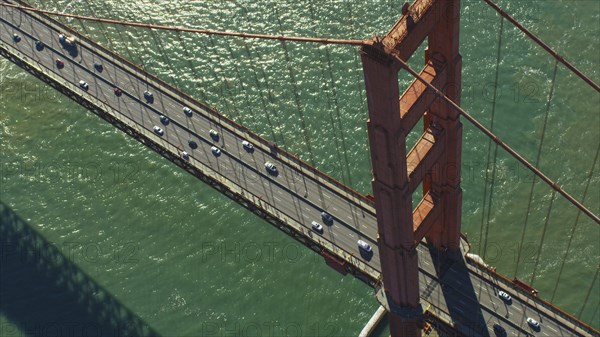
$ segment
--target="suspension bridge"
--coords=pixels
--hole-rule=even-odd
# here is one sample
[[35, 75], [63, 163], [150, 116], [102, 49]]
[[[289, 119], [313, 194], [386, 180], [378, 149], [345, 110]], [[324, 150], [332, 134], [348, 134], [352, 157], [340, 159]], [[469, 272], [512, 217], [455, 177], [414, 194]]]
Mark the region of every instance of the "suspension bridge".
[[[460, 170], [447, 174], [434, 174], [436, 170], [460, 163], [461, 133], [459, 115], [473, 124], [550, 186], [554, 192], [571, 202], [585, 216], [599, 223], [596, 215], [530, 163], [460, 107], [460, 62], [457, 34], [459, 14], [446, 16], [449, 10], [459, 11], [458, 2], [419, 0], [408, 6], [400, 19], [383, 39], [349, 40], [224, 32], [142, 24], [31, 9], [23, 1], [3, 1], [1, 8], [0, 52], [5, 57], [198, 178], [205, 182], [323, 256], [327, 264], [343, 274], [352, 274], [375, 288], [377, 298], [390, 314], [393, 335], [416, 335], [426, 319], [447, 333], [459, 336], [491, 336], [505, 334], [511, 336], [596, 336], [599, 331], [548, 302], [524, 281], [504, 277], [471, 253], [469, 243], [460, 233]], [[113, 24], [196, 33], [310, 43], [355, 45], [361, 47], [369, 105], [369, 133], [374, 175], [374, 196], [364, 196], [252, 131], [53, 18], [52, 14]], [[597, 85], [493, 3], [486, 0], [507, 22], [515, 24], [551, 54], [558, 64], [563, 64], [600, 93]], [[389, 150], [398, 140], [398, 134], [412, 129], [424, 115], [425, 131], [411, 150]], [[405, 62], [428, 35], [430, 39], [424, 69], [414, 70]], [[397, 73], [401, 68], [416, 78], [403, 95], [399, 96]], [[422, 182], [424, 189], [418, 205], [413, 211], [411, 198]], [[500, 291], [510, 295], [510, 300], [500, 297]]]

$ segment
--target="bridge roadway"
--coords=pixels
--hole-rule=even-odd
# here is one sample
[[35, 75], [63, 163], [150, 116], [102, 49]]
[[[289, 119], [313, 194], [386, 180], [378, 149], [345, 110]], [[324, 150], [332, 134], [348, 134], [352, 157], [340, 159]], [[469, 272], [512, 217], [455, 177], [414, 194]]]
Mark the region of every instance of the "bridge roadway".
[[[92, 41], [82, 39], [78, 45], [76, 54], [71, 54], [58, 42], [58, 34], [67, 29], [49, 17], [0, 6], [0, 50], [42, 70], [45, 76], [60, 81], [69, 90], [115, 115], [148, 139], [178, 157], [183, 150], [190, 154], [189, 164], [236, 190], [261, 208], [271, 212], [315, 243], [347, 261], [372, 279], [379, 279], [380, 264], [377, 246], [377, 229], [374, 208], [357, 194], [315, 172], [308, 166], [285, 155], [274, 156], [264, 140], [184, 95], [179, 94], [165, 83], [153, 78], [116, 56], [108, 53]], [[424, 306], [432, 315], [454, 326], [457, 331], [466, 336], [495, 336], [491, 326], [499, 322], [508, 332], [508, 336], [598, 336], [598, 332], [549, 307], [488, 270], [459, 257], [451, 259], [439, 256], [425, 245], [419, 245], [420, 284]], [[320, 214], [323, 210], [335, 217], [332, 225], [325, 225], [322, 236], [310, 229], [312, 220], [322, 223]], [[356, 243], [360, 238], [373, 246], [373, 254], [367, 255], [359, 251]], [[541, 331], [535, 331], [527, 325], [525, 317], [532, 317], [541, 322]], [[277, 176], [270, 175], [263, 165], [268, 161], [275, 163], [279, 171]], [[514, 300], [507, 304], [496, 295], [500, 289], [512, 295]], [[255, 152], [248, 152], [241, 145], [243, 139], [255, 144]], [[154, 101], [148, 104], [143, 96], [145, 89], [153, 93]], [[219, 138], [216, 142], [208, 135], [211, 129], [219, 131]], [[221, 148], [222, 154], [217, 157], [210, 151], [213, 145]], [[81, 79], [90, 85], [87, 91], [76, 86]], [[172, 121], [167, 125], [162, 125], [158, 117], [162, 114]], [[182, 112], [184, 105], [194, 110], [190, 118]], [[154, 125], [164, 129], [164, 136], [152, 132]], [[61, 70], [56, 66], [55, 59], [62, 59], [66, 65]], [[41, 50], [36, 49], [35, 40], [41, 40], [46, 46]], [[94, 68], [94, 61], [103, 64], [102, 72]], [[195, 149], [190, 148], [188, 140], [194, 140], [199, 146]], [[119, 97], [112, 92], [116, 86], [124, 93]], [[20, 42], [14, 41], [13, 34], [21, 36]]]

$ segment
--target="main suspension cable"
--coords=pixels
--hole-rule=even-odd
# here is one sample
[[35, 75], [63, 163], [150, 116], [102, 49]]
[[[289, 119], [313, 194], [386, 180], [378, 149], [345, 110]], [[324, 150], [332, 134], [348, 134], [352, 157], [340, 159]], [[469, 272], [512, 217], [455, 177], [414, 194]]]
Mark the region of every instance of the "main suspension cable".
[[168, 30], [210, 35], [232, 36], [235, 37], [264, 39], [284, 41], [305, 42], [312, 43], [331, 44], [352, 45], [356, 46], [371, 45], [373, 41], [367, 40], [353, 40], [326, 38], [304, 37], [277, 35], [260, 34], [239, 32], [234, 32], [220, 31], [205, 29], [198, 29], [175, 26], [170, 26], [149, 24], [111, 19], [93, 17], [54, 11], [45, 10], [7, 3], [0, 3], [0, 6], [11, 7], [22, 10], [36, 12], [52, 16], [59, 16], [91, 21], [101, 22], [119, 25], [139, 27], [151, 29]]

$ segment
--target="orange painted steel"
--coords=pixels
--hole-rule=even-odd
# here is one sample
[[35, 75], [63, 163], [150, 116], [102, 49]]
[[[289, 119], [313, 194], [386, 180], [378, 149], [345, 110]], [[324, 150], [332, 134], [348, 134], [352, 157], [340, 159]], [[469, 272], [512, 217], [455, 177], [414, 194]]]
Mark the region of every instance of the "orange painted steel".
[[[459, 0], [416, 0], [383, 39], [375, 39], [372, 45], [361, 47], [369, 113], [368, 130], [373, 172], [373, 189], [379, 236], [378, 242], [384, 288], [390, 310], [390, 329], [393, 336], [420, 336], [419, 323], [422, 318], [422, 309], [420, 305], [417, 244], [425, 237], [441, 252], [456, 253], [460, 248], [460, 232], [462, 197], [460, 185], [460, 170], [462, 131], [459, 115], [451, 106], [440, 100], [429, 87], [415, 80], [400, 98], [398, 87], [398, 72], [403, 66], [395, 58], [406, 61], [427, 38], [428, 48], [421, 77], [427, 81], [429, 86], [445, 88], [447, 96], [460, 103], [461, 59], [458, 48], [460, 5]], [[409, 152], [406, 147], [406, 137], [420, 119], [424, 121], [422, 136]], [[413, 194], [421, 182], [423, 187], [420, 204], [413, 210]]]
[[120, 25], [138, 27], [150, 29], [166, 30], [211, 35], [229, 36], [233, 37], [250, 38], [265, 39], [283, 41], [306, 42], [312, 43], [331, 44], [349, 45], [360, 46], [372, 43], [370, 40], [359, 40], [339, 39], [325, 38], [301, 37], [278, 35], [257, 34], [253, 33], [233, 32], [220, 31], [205, 29], [198, 29], [174, 26], [169, 26], [149, 24], [94, 17], [40, 9], [7, 3], [0, 3], [0, 6], [12, 7], [22, 10], [30, 11], [53, 16], [59, 16], [73, 18], [83, 20]]

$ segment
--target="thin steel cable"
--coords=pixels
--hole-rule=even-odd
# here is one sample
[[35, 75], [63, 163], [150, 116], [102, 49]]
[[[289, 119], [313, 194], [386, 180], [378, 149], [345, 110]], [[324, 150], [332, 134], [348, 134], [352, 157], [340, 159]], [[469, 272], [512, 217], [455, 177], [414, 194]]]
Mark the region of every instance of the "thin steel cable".
[[542, 236], [539, 244], [532, 274], [532, 276], [529, 283], [533, 286], [535, 279], [537, 275], [537, 269], [539, 265], [539, 262], [546, 236], [549, 220], [551, 216], [551, 210], [552, 210], [556, 195], [556, 191], [552, 191], [551, 201], [546, 215], [544, 224], [542, 232]]
[[337, 97], [337, 93], [335, 81], [333, 75], [333, 69], [331, 61], [331, 56], [329, 51], [328, 46], [325, 46], [325, 53], [329, 72], [330, 82], [330, 86], [334, 102], [334, 107], [336, 114], [337, 122], [338, 120], [341, 141], [346, 172], [347, 178], [347, 185], [353, 186], [350, 170], [350, 166], [348, 158], [348, 149], [346, 145], [344, 128], [343, 125], [343, 119], [341, 115], [339, 101]]
[[327, 44], [337, 44], [354, 45], [359, 46], [372, 44], [371, 40], [349, 40], [343, 39], [321, 38], [307, 37], [285, 36], [281, 35], [277, 36], [272, 35], [249, 33], [220, 31], [205, 29], [197, 29], [175, 26], [170, 26], [147, 24], [94, 17], [66, 13], [39, 9], [6, 3], [0, 3], [0, 6], [6, 6], [28, 11], [32, 11], [52, 16], [59, 16], [75, 18], [85, 20], [121, 25], [148, 28], [153, 29], [177, 31], [187, 32], [199, 34], [227, 36], [234, 37], [263, 39], [283, 41], [303, 42]]
[[[133, 57], [129, 48], [130, 43], [122, 43], [126, 41], [127, 41], [123, 36], [121, 31], [120, 29], [116, 29], [116, 31], [119, 36], [119, 41], [122, 41], [121, 45], [124, 45], [125, 49], [126, 52], [131, 62], [135, 62]], [[106, 2], [101, 2], [106, 12], [110, 12], [106, 7]], [[92, 11], [92, 15], [96, 16], [96, 14], [92, 6], [87, 7]], [[116, 52], [117, 50], [113, 48], [111, 50], [115, 51]], [[103, 25], [102, 21], [100, 24]], [[143, 65], [143, 61], [141, 61], [142, 63]]]
[[[554, 288], [550, 301], [551, 303], [555, 296], [560, 280], [567, 257], [570, 250], [576, 229], [578, 227], [581, 211], [579, 211], [576, 216], [573, 226], [571, 227], [571, 231], [569, 237], [567, 248], [561, 262], [561, 266], [559, 272]], [[600, 153], [600, 144], [599, 142], [593, 164], [590, 170], [585, 188], [582, 199], [582, 202], [585, 202], [589, 189], [593, 175]]]
[[[162, 60], [167, 66], [171, 72], [170, 76], [169, 76], [177, 89], [181, 87], [178, 77], [176, 76], [177, 72], [171, 61], [171, 58], [166, 56], [166, 53], [163, 44], [163, 39], [157, 38], [155, 30], [149, 29], [151, 37], [154, 41], [156, 46], [158, 47], [159, 55]], [[153, 15], [148, 15], [146, 11], [140, 5], [135, 2], [131, 2], [136, 6], [138, 11], [148, 17], [153, 26], [154, 24]]]
[[[234, 62], [234, 72], [240, 86], [241, 92], [245, 93], [244, 97], [245, 97], [246, 102], [245, 106], [248, 110], [254, 124], [254, 127], [251, 128], [259, 127], [261, 123], [257, 119], [258, 114], [253, 108], [251, 103], [248, 98], [249, 96], [249, 92], [246, 88], [242, 79], [239, 69], [238, 63], [235, 55], [232, 49], [229, 44], [225, 44], [225, 48], [226, 48], [228, 52], [230, 57]], [[274, 126], [268, 113], [265, 113], [267, 120], [268, 127], [271, 133], [271, 137], [275, 138]]]
[[[479, 251], [483, 245], [483, 258], [485, 259], [487, 252], [487, 245], [489, 230], [490, 215], [492, 207], [492, 199], [496, 168], [497, 152], [497, 145], [495, 145], [493, 166], [492, 183], [489, 195], [489, 202], [487, 215], [487, 223], [484, 230], [484, 221], [486, 204], [488, 196], [487, 193], [488, 179], [492, 141], [491, 138], [488, 142], [488, 146], [486, 166], [486, 178], [484, 184], [484, 192], [480, 232]], [[500, 26], [497, 47], [497, 54], [494, 87], [490, 129], [493, 131], [494, 127], [495, 115], [497, 99], [497, 91], [499, 75], [499, 68], [501, 57], [503, 30], [503, 18], [500, 18]], [[484, 238], [481, 237], [485, 231]], [[483, 243], [482, 239], [485, 239]]]
[[[337, 105], [337, 100], [334, 81], [327, 46], [325, 46], [326, 55], [319, 50], [318, 53], [322, 63], [320, 70], [321, 79], [319, 79], [322, 89], [326, 96], [326, 102], [327, 110], [331, 126], [331, 130], [330, 134], [332, 134], [335, 146], [335, 150], [337, 159], [334, 164], [337, 168], [336, 171], [341, 173], [342, 182], [347, 185], [349, 176], [344, 175], [347, 171], [343, 165], [342, 150], [341, 151], [340, 141], [337, 136], [336, 120], [333, 113], [334, 107], [338, 110], [338, 117], [339, 115], [339, 105]], [[316, 17], [314, 7], [312, 2], [309, 2], [309, 9], [311, 21], [315, 23]], [[329, 77], [324, 73], [327, 66], [328, 67]], [[325, 80], [327, 76], [330, 80]], [[311, 28], [316, 29], [316, 26]]]
[[588, 77], [582, 73], [579, 69], [574, 66], [562, 56], [555, 51], [535, 35], [523, 26], [511, 16], [490, 0], [483, 0], [491, 7], [498, 12], [501, 16], [505, 18], [550, 54], [559, 62], [564, 65], [579, 77], [598, 92], [600, 93], [600, 86]]
[[[361, 85], [362, 81], [363, 73], [361, 70], [361, 62], [360, 58], [359, 53], [354, 53], [355, 57], [356, 71], [356, 86], [358, 94], [360, 98], [360, 102], [364, 110], [362, 111], [367, 111], [366, 104], [366, 95], [363, 89], [365, 85]], [[367, 162], [369, 166], [369, 173], [373, 172], [372, 163], [370, 157], [370, 150], [368, 132], [367, 127], [363, 127], [364, 135], [366, 153], [368, 157]], [[354, 13], [352, 9], [352, 3], [348, 0], [348, 10], [349, 26], [352, 27], [353, 34], [356, 34], [356, 28], [354, 16]]]
[[[258, 76], [256, 62], [252, 62], [251, 67], [256, 85], [261, 91], [261, 95], [260, 95], [262, 104], [265, 110], [271, 110], [277, 125], [283, 125], [281, 119], [279, 115], [279, 106], [274, 98], [272, 90], [269, 84], [269, 80], [263, 67], [258, 67], [264, 80], [264, 86], [266, 90], [266, 97], [268, 104], [267, 103], [264, 96], [262, 92], [262, 86]], [[276, 144], [283, 144], [283, 148], [287, 148], [286, 140], [281, 128], [278, 128], [279, 136], [281, 143], [279, 143], [275, 135], [273, 136], [273, 140]], [[245, 51], [247, 56], [251, 58], [260, 58], [259, 53], [255, 51], [253, 54], [250, 49], [246, 43], [243, 43]]]
[[582, 306], [577, 316], [578, 319], [580, 319], [582, 314], [584, 310], [587, 305], [587, 303], [594, 287], [594, 285], [598, 277], [598, 275], [600, 271], [600, 264], [599, 264], [593, 279], [588, 290], [584, 301], [583, 302]]
[[[224, 85], [228, 93], [230, 93], [233, 91], [231, 87], [229, 82], [225, 76], [221, 76], [221, 94], [225, 97], [231, 97], [232, 102], [231, 103], [233, 106], [233, 110], [229, 108], [229, 104], [227, 104], [231, 116], [238, 120], [239, 120], [239, 113], [237, 101], [234, 95], [225, 95], [225, 92], [223, 90], [222, 85]], [[208, 35], [208, 39], [216, 55], [220, 57], [220, 55], [215, 43], [212, 35]], [[229, 103], [229, 100], [223, 99], [227, 103]], [[215, 75], [217, 74], [213, 69]]]
[[[184, 54], [185, 60], [194, 76], [196, 80], [201, 80], [202, 77], [199, 75], [194, 66], [192, 62], [192, 58], [190, 54], [186, 45], [181, 36], [182, 32], [176, 32], [176, 34], [175, 34], [180, 46], [180, 50], [182, 50]], [[202, 101], [207, 102], [208, 102], [207, 96], [206, 95], [203, 90], [200, 89], [204, 86], [195, 86], [198, 91], [198, 92], [201, 97]]]
[[[556, 77], [558, 65], [558, 61], [555, 61], [551, 84], [545, 110], [545, 114], [542, 131], [540, 142], [538, 148], [535, 164], [538, 168], [541, 158], [541, 154], [545, 138], [551, 102], [554, 95]], [[520, 242], [517, 253], [517, 257], [514, 274], [514, 278], [517, 276], [524, 240], [531, 208], [536, 181], [534, 176], [531, 183], [527, 209], [525, 216], [525, 221], [522, 229]], [[537, 260], [536, 263], [536, 268], [535, 266], [531, 284], [535, 276], [535, 271], [537, 267]], [[547, 217], [544, 229], [545, 229], [549, 219]], [[551, 200], [554, 201], [554, 193]], [[550, 214], [548, 211], [548, 217]], [[544, 237], [543, 233], [542, 239]]]
[[[283, 48], [285, 58], [288, 72], [293, 90], [294, 101], [300, 118], [302, 132], [309, 156], [309, 164], [314, 167], [316, 164], [310, 139], [303, 109], [299, 97], [297, 84], [291, 64], [291, 60], [289, 54], [286, 43], [286, 41], [280, 41]], [[276, 11], [276, 14], [280, 29], [280, 31], [283, 31], [283, 28], [280, 16], [277, 12], [277, 7], [273, 6]]]
[[508, 145], [502, 141], [499, 137], [489, 130], [468, 113], [449, 98], [440, 90], [428, 82], [413, 69], [402, 59], [397, 51], [393, 50], [389, 52], [401, 66], [404, 69], [435, 93], [440, 98], [447, 102], [469, 122], [487, 136], [491, 138], [502, 148], [540, 178], [554, 190], [555, 190], [576, 207], [586, 214], [591, 219], [599, 225], [600, 225], [600, 218], [592, 212], [567, 192], [555, 182], [549, 178], [542, 172], [534, 166]]

